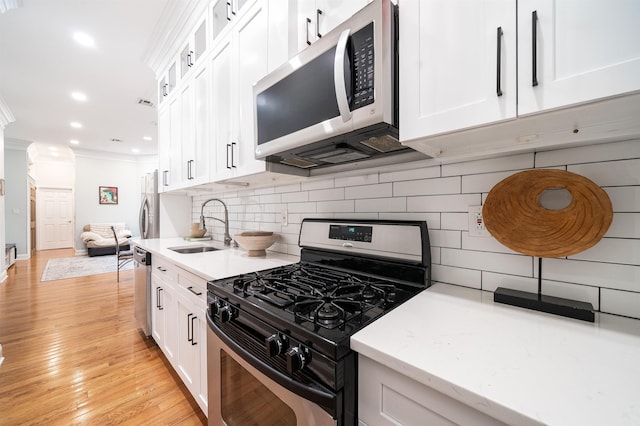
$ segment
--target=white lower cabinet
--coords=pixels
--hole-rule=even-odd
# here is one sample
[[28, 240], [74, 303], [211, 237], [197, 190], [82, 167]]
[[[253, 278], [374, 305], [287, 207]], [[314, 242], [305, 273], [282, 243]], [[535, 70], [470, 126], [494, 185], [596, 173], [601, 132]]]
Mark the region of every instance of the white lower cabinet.
[[502, 425], [505, 424], [479, 411], [389, 368], [359, 354], [358, 367], [358, 404], [359, 422], [360, 426], [415, 425], [446, 426], [457, 425], [472, 425], [476, 426], [491, 425]]
[[152, 336], [195, 399], [204, 413], [208, 415], [208, 408], [206, 360], [206, 280], [179, 268], [160, 256], [154, 255], [152, 278]]

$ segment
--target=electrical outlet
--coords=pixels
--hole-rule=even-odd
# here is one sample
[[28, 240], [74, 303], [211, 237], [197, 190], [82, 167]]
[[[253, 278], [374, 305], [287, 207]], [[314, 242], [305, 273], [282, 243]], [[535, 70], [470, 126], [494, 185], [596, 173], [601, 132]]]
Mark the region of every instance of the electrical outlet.
[[469, 206], [468, 210], [469, 230], [469, 237], [489, 237], [490, 235], [488, 231], [485, 226], [482, 214], [482, 206]]
[[288, 225], [288, 213], [287, 209], [283, 209], [281, 212], [281, 217], [280, 222], [281, 220], [281, 225], [286, 226]]

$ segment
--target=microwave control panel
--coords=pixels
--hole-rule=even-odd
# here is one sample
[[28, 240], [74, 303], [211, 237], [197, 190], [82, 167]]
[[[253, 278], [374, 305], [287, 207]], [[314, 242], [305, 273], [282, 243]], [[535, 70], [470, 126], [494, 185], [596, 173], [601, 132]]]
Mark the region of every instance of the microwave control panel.
[[351, 110], [357, 109], [374, 102], [374, 23], [372, 22], [352, 35], [351, 39], [353, 74], [353, 96], [351, 104]]

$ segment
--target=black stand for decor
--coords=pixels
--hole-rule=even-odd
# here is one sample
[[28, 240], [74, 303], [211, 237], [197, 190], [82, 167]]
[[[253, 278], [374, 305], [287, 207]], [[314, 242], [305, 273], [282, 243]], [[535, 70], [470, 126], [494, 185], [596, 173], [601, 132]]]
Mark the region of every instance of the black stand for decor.
[[538, 273], [538, 290], [537, 294], [500, 287], [495, 290], [494, 295], [494, 302], [506, 304], [548, 313], [577, 319], [591, 322], [595, 322], [595, 317], [592, 304], [590, 303], [555, 297], [542, 295], [542, 258], [539, 258]]

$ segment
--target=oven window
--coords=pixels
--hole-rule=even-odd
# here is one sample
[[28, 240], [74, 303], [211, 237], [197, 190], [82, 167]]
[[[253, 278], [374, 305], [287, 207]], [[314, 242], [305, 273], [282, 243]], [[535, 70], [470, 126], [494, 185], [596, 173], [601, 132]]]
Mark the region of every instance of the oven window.
[[220, 358], [221, 366], [221, 405], [222, 417], [228, 426], [264, 425], [293, 426], [297, 425], [296, 416], [292, 409], [288, 406], [222, 349]]

